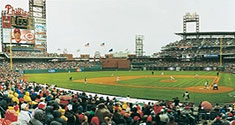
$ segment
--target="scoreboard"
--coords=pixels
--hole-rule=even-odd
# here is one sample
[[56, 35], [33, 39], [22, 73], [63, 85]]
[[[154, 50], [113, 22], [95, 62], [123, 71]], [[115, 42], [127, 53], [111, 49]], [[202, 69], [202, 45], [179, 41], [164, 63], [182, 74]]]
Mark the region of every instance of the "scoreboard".
[[27, 29], [29, 26], [29, 21], [28, 17], [16, 16], [14, 17], [12, 17], [12, 26], [17, 27], [15, 28], [20, 28]]

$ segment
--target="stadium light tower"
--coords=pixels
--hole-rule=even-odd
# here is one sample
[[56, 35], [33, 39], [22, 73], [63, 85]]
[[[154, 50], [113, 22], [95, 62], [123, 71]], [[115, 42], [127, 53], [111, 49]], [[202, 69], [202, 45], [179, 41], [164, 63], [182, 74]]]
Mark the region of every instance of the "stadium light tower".
[[199, 30], [199, 15], [196, 13], [186, 13], [183, 18], [183, 32], [186, 33], [187, 29], [187, 23], [191, 22], [195, 22], [196, 24], [196, 31], [198, 34]]
[[143, 56], [144, 51], [143, 50], [143, 44], [144, 36], [142, 35], [136, 35], [136, 56], [138, 57]]

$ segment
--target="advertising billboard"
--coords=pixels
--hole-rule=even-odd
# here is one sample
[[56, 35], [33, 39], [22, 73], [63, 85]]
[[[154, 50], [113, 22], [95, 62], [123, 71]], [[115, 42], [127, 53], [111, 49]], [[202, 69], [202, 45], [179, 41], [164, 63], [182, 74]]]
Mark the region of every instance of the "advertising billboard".
[[45, 45], [47, 41], [46, 29], [46, 25], [44, 24], [35, 24], [35, 44], [38, 45]]
[[2, 27], [5, 28], [11, 28], [11, 16], [2, 16]]
[[32, 30], [22, 29], [18, 29], [14, 28], [16, 29], [12, 29], [12, 43], [22, 43], [31, 44], [35, 44], [35, 40], [34, 31]]

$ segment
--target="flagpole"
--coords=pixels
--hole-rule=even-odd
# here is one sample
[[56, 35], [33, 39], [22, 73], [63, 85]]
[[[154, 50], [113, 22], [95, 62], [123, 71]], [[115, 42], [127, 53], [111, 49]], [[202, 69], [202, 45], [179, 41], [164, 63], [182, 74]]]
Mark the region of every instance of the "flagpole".
[[10, 70], [13, 71], [13, 65], [12, 52], [12, 31], [11, 29], [10, 36]]
[[222, 67], [222, 57], [223, 51], [222, 53], [223, 47], [223, 41], [221, 36], [220, 41], [220, 67]]

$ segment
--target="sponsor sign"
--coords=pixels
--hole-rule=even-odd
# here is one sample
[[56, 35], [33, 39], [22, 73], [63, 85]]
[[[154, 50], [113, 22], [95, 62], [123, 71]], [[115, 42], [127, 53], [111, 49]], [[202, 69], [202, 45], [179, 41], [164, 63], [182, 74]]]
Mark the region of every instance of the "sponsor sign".
[[56, 71], [56, 69], [48, 69], [48, 73], [55, 73]]
[[40, 18], [34, 18], [34, 22], [38, 24], [42, 24], [46, 23], [46, 19]]
[[35, 41], [36, 45], [39, 45], [46, 44], [47, 40], [46, 29], [46, 25], [44, 24], [35, 24]]

